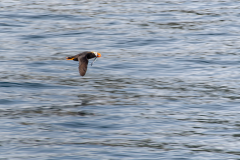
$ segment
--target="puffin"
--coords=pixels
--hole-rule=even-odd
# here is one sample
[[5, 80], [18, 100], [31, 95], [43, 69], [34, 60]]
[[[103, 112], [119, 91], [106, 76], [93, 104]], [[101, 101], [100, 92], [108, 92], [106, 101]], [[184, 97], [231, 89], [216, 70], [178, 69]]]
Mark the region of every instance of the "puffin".
[[66, 57], [66, 61], [67, 60], [79, 61], [79, 72], [81, 76], [84, 76], [86, 73], [88, 64], [88, 60], [94, 58], [95, 58], [93, 62], [91, 63], [91, 67], [92, 65], [96, 60], [97, 58], [101, 57], [101, 54], [97, 52], [91, 51], [85, 51], [81, 53], [74, 56]]

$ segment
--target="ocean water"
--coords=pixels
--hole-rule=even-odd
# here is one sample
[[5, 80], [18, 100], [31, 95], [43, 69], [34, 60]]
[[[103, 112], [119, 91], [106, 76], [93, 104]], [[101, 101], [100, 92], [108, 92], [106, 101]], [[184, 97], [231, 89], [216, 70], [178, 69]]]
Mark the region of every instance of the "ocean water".
[[[151, 0], [110, 0], [106, 1], [88, 0], [69, 0], [31, 1], [5, 0], [0, 3], [0, 138], [0, 160], [68, 160], [72, 159], [93, 160], [157, 160], [161, 159], [172, 160], [235, 160], [240, 159], [240, 13], [239, 1], [222, 0], [204, 1], [165, 0], [161, 1]], [[66, 61], [65, 57], [77, 54], [84, 51], [96, 51], [101, 53], [102, 57], [95, 62], [93, 66], [89, 65], [87, 73], [84, 77], [80, 77], [78, 71], [78, 61]]]

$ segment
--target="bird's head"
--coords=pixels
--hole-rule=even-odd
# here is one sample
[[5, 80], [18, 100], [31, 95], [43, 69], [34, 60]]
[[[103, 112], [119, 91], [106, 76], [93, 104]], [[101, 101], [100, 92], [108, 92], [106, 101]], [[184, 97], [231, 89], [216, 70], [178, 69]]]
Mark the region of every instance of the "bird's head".
[[97, 58], [101, 57], [101, 54], [97, 52], [91, 51], [96, 57], [91, 64], [91, 66], [92, 66], [94, 62], [95, 62]]
[[101, 57], [101, 54], [97, 52], [91, 51], [94, 55], [95, 53], [95, 55], [97, 58]]

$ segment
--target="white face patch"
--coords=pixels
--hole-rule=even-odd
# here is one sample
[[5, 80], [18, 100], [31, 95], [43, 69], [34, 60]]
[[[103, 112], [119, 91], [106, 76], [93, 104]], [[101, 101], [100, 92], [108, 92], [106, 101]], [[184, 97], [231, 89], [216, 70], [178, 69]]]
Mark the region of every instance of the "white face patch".
[[96, 56], [97, 58], [98, 53], [93, 51], [91, 52], [94, 53]]

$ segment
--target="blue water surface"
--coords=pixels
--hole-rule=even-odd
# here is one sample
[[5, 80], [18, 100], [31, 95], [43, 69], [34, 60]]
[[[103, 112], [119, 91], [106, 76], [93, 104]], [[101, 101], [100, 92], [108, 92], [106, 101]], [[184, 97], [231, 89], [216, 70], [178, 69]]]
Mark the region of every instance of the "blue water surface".
[[[17, 1], [9, 0], [1, 2], [0, 7], [0, 135], [0, 159], [7, 160], [27, 159], [42, 160], [64, 160], [68, 159], [99, 160], [157, 160], [161, 159], [174, 160], [215, 160], [240, 159], [240, 112], [240, 38], [239, 1], [224, 0], [220, 1], [148, 0], [112, 0], [108, 1], [84, 0]], [[74, 55], [84, 51], [96, 51], [101, 53], [102, 57], [95, 62], [93, 66], [89, 65], [85, 77], [80, 77], [78, 71], [78, 61], [66, 61], [65, 57]]]

